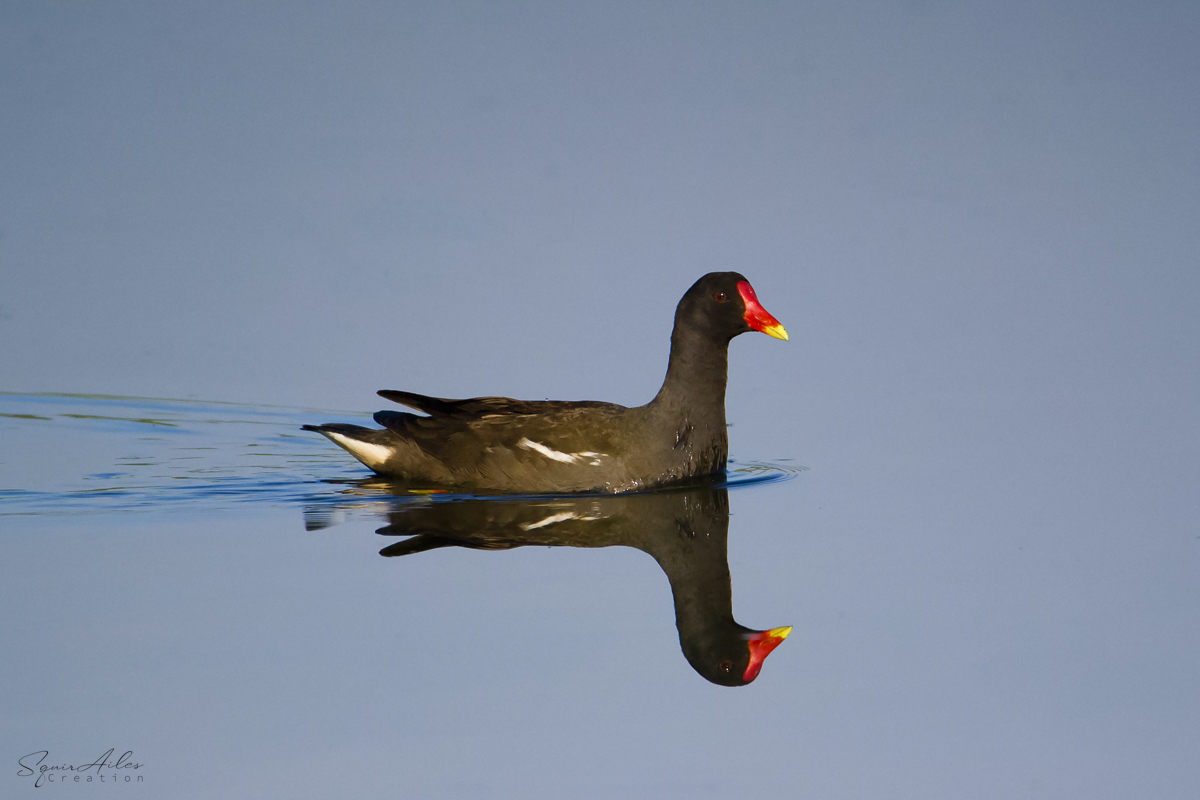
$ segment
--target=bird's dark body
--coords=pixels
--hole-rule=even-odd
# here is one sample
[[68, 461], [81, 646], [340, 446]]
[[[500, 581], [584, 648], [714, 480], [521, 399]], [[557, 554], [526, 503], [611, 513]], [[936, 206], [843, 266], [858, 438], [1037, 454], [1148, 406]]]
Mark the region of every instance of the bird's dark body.
[[[712, 273], [699, 280], [682, 299], [677, 309], [668, 372], [661, 391], [649, 404], [633, 408], [595, 401], [524, 401], [495, 397], [449, 400], [400, 391], [382, 390], [379, 395], [424, 413], [381, 411], [373, 417], [383, 430], [340, 424], [304, 427], [324, 434], [376, 472], [405, 479], [413, 484], [514, 492], [622, 492], [723, 472], [728, 452], [724, 402], [728, 343], [735, 335], [752, 329], [736, 287], [746, 279], [736, 273]], [[719, 292], [730, 299], [717, 302], [712, 297]]]

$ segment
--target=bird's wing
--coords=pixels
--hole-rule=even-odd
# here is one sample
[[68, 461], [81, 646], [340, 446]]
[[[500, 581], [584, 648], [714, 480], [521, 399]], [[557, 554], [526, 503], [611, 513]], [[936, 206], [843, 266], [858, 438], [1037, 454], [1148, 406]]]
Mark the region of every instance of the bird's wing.
[[480, 397], [464, 399], [452, 399], [438, 398], [396, 390], [380, 390], [378, 394], [387, 399], [433, 416], [445, 416], [477, 419], [495, 416], [520, 415], [542, 415], [581, 409], [604, 409], [613, 411], [624, 410], [620, 405], [595, 401], [525, 401], [504, 397]]

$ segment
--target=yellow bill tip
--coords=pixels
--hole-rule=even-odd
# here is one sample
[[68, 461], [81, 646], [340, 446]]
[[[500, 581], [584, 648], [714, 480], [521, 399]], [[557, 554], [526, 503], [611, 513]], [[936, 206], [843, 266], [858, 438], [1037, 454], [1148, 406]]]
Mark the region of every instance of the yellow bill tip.
[[785, 341], [789, 340], [788, 334], [782, 325], [778, 324], [770, 326], [766, 326], [758, 330], [772, 337]]

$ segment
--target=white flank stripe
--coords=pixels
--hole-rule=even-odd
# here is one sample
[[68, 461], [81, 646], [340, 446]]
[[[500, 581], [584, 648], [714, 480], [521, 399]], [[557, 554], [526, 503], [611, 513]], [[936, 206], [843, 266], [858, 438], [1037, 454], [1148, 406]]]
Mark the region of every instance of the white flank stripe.
[[577, 456], [554, 450], [542, 444], [532, 441], [527, 438], [523, 438], [518, 442], [518, 446], [535, 451], [548, 458], [565, 463], [576, 463]]
[[588, 451], [576, 453], [565, 453], [554, 450], [540, 443], [531, 441], [527, 438], [523, 438], [516, 444], [523, 448], [533, 450], [548, 458], [565, 463], [576, 463], [583, 458], [590, 459], [589, 466], [600, 466], [602, 462], [598, 459], [609, 457], [605, 454]]

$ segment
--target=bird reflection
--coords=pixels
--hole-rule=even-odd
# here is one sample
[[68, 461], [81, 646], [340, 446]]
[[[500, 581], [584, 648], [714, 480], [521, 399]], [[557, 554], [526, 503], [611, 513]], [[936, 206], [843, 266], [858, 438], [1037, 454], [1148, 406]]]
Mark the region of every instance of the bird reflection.
[[731, 581], [727, 555], [729, 512], [727, 488], [711, 486], [626, 495], [535, 498], [471, 499], [410, 504], [394, 508], [387, 514], [390, 524], [376, 531], [381, 535], [409, 537], [381, 549], [383, 557], [405, 556], [448, 546], [487, 550], [505, 550], [523, 546], [634, 547], [651, 555], [665, 572], [671, 585], [682, 652], [694, 669], [709, 681], [726, 686], [744, 685], [756, 679], [767, 655], [791, 632], [791, 626], [758, 631], [740, 625], [733, 619]]

